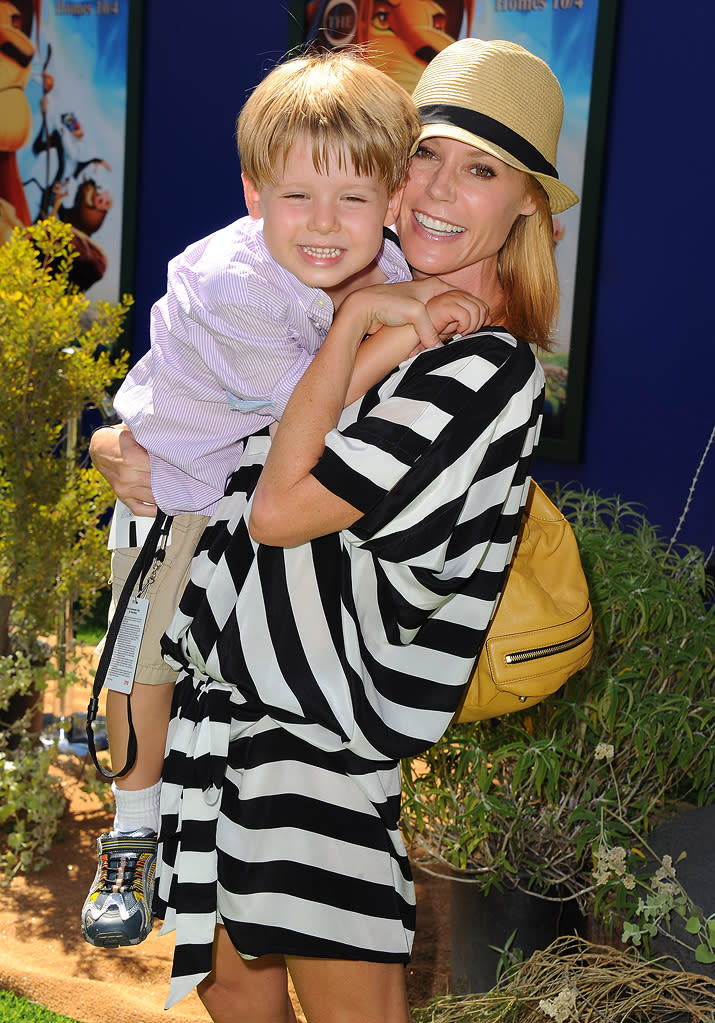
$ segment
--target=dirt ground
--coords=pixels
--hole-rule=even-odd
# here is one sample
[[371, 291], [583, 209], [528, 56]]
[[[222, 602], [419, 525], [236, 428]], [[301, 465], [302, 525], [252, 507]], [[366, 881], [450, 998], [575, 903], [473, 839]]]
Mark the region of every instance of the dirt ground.
[[[131, 949], [99, 950], [86, 944], [80, 934], [79, 912], [96, 867], [95, 837], [111, 825], [111, 816], [96, 797], [88, 797], [81, 791], [79, 761], [63, 756], [57, 766], [69, 804], [60, 826], [59, 839], [52, 848], [50, 864], [37, 873], [16, 878], [8, 888], [0, 888], [0, 987], [42, 1004], [81, 1023], [187, 1023], [209, 1019], [195, 992], [168, 1012], [164, 1011], [173, 946], [172, 936], [158, 937], [158, 925], [144, 943]], [[449, 963], [448, 882], [433, 879], [415, 866], [418, 912], [417, 935], [412, 962], [406, 970], [411, 1005], [424, 1005], [432, 996], [446, 992], [450, 978]], [[80, 687], [65, 694], [61, 708], [52, 694], [46, 698], [45, 710], [54, 713], [86, 709], [88, 691]], [[296, 1002], [298, 1018], [304, 1019]]]

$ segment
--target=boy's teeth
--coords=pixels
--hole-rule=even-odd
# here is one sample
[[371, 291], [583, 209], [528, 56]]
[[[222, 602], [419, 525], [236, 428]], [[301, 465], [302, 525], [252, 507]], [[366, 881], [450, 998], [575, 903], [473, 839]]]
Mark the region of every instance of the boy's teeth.
[[303, 250], [310, 255], [317, 258], [334, 258], [341, 254], [341, 249], [337, 248], [314, 247], [308, 246], [302, 246]]
[[440, 220], [435, 219], [420, 212], [414, 211], [415, 218], [420, 225], [429, 230], [447, 234], [463, 233], [465, 229], [459, 226]]

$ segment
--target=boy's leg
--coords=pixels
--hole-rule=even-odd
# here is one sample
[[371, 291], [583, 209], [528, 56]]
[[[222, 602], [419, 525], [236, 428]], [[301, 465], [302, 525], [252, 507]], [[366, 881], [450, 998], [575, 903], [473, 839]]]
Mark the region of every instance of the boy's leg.
[[287, 955], [286, 962], [300, 1003], [308, 1023], [410, 1023], [411, 1018], [406, 991], [404, 965], [397, 963], [383, 963], [307, 958]]
[[[174, 519], [171, 544], [167, 547], [165, 560], [146, 594], [149, 606], [131, 697], [132, 716], [137, 742], [137, 756], [132, 770], [113, 784], [116, 808], [113, 830], [98, 839], [98, 869], [82, 910], [82, 933], [89, 943], [106, 947], [139, 943], [150, 933], [153, 921], [152, 908], [159, 813], [160, 777], [176, 672], [162, 660], [160, 645], [161, 637], [172, 618], [187, 579], [194, 550], [208, 519], [199, 515], [181, 515]], [[127, 696], [109, 690], [107, 694], [106, 715], [113, 772], [125, 764], [128, 737]], [[138, 548], [112, 552], [112, 605], [110, 619], [126, 578], [138, 554]]]
[[[127, 774], [113, 781], [116, 808], [114, 831], [128, 833], [145, 826], [158, 834], [160, 820], [159, 809], [159, 787], [174, 686], [173, 682], [159, 685], [151, 685], [135, 682], [130, 699], [137, 746], [137, 755], [134, 766]], [[108, 690], [106, 704], [107, 729], [112, 771], [116, 772], [124, 766], [129, 735], [126, 695]]]
[[279, 955], [268, 955], [252, 960], [245, 960], [237, 953], [224, 927], [218, 926], [214, 943], [212, 972], [198, 987], [198, 994], [214, 1023], [298, 1023], [288, 993], [287, 973], [284, 958]]

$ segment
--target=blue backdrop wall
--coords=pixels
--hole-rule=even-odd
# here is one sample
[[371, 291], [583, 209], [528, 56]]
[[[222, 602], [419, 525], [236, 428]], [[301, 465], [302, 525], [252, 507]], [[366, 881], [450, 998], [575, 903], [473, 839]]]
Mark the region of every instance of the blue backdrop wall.
[[[534, 474], [541, 480], [579, 480], [598, 491], [643, 504], [651, 520], [669, 537], [678, 523], [693, 476], [715, 421], [715, 342], [711, 325], [713, 160], [712, 117], [709, 103], [715, 12], [706, 2], [677, 8], [668, 0], [622, 0], [616, 42], [599, 237], [590, 349], [582, 461], [574, 465], [539, 461]], [[149, 306], [164, 292], [167, 260], [190, 243], [245, 212], [233, 134], [236, 116], [248, 92], [285, 50], [288, 30], [287, 0], [204, 4], [200, 13], [190, 0], [152, 0], [145, 4], [134, 325], [134, 357], [147, 350]], [[709, 551], [715, 543], [715, 446], [705, 463], [679, 538]]]

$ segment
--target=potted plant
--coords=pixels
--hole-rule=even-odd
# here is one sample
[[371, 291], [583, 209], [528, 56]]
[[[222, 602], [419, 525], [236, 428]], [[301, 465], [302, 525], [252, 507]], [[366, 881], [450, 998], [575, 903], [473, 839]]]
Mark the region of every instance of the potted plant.
[[42, 865], [41, 852], [49, 846], [64, 801], [55, 794], [47, 774], [47, 756], [35, 749], [27, 728], [29, 714], [41, 696], [48, 671], [47, 654], [41, 652], [40, 638], [57, 633], [60, 610], [72, 601], [89, 602], [107, 579], [106, 532], [103, 523], [113, 495], [100, 475], [90, 467], [76, 428], [85, 407], [101, 404], [111, 383], [126, 370], [127, 356], [113, 351], [130, 301], [91, 303], [69, 280], [74, 253], [71, 228], [57, 220], [46, 220], [26, 229], [16, 229], [0, 250], [0, 380], [0, 694], [0, 874]]
[[[614, 914], [627, 921], [638, 914], [638, 899], [622, 883], [633, 875], [631, 860], [652, 828], [685, 802], [697, 805], [712, 802], [715, 791], [715, 694], [713, 690], [713, 653], [715, 649], [715, 608], [707, 598], [704, 554], [699, 549], [668, 544], [637, 507], [585, 489], [556, 489], [552, 497], [575, 528], [594, 609], [595, 643], [591, 662], [556, 695], [527, 711], [469, 725], [454, 726], [424, 757], [404, 763], [403, 828], [421, 865], [465, 882], [481, 895], [512, 889], [544, 900], [541, 905], [571, 903], [607, 924]], [[508, 931], [495, 940], [501, 949], [509, 939], [518, 947], [521, 937]], [[466, 945], [464, 936], [453, 938], [453, 955]], [[459, 884], [454, 903], [462, 903], [467, 884]], [[494, 939], [479, 938], [483, 956]], [[503, 905], [489, 916], [504, 915]]]

